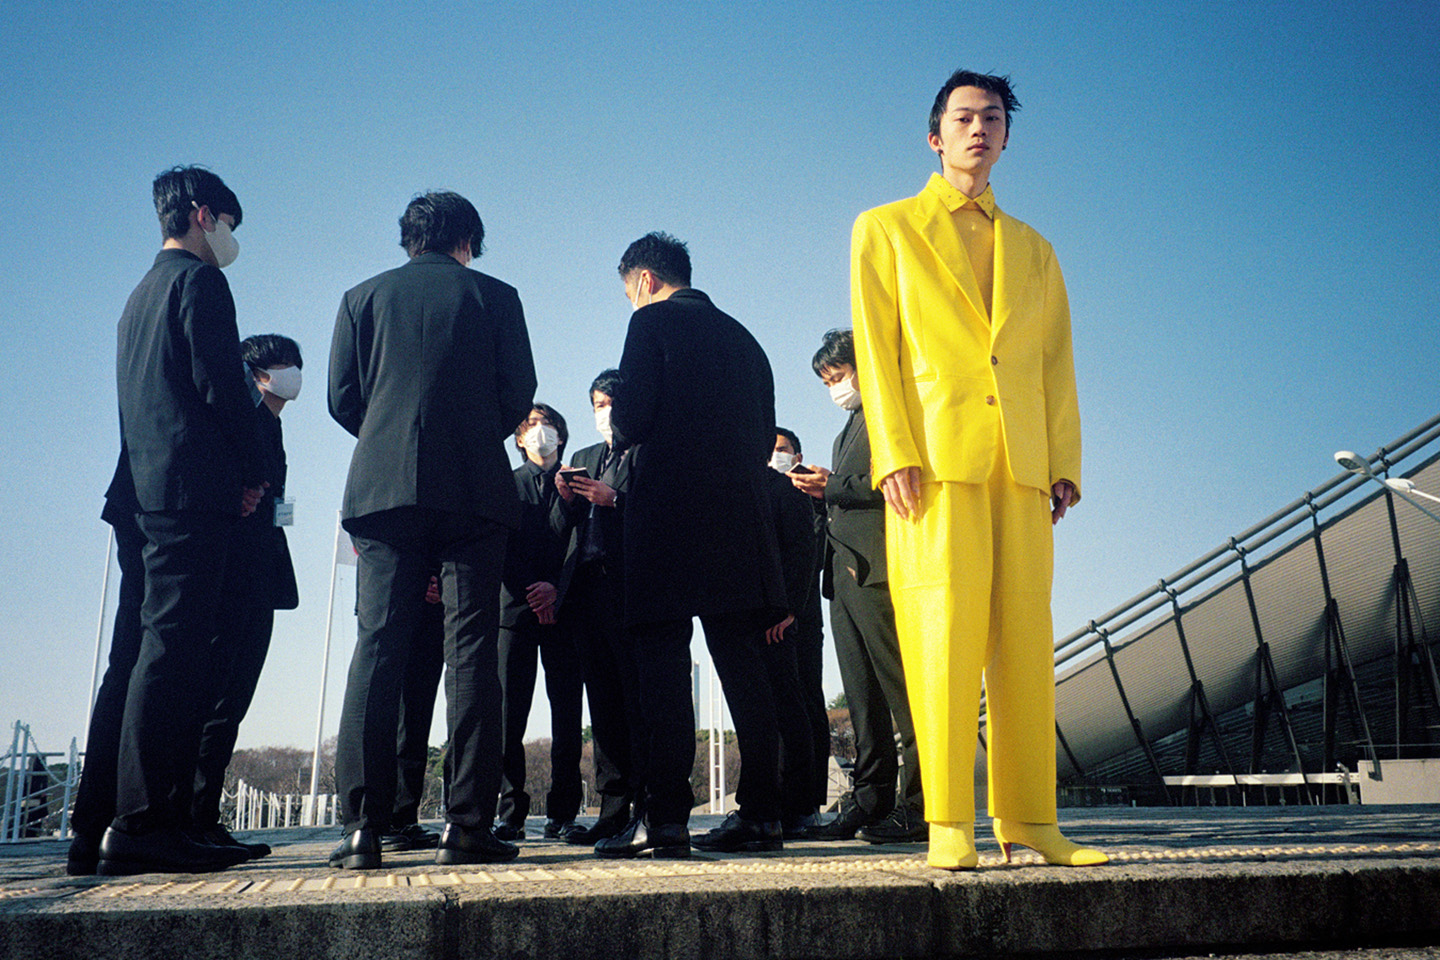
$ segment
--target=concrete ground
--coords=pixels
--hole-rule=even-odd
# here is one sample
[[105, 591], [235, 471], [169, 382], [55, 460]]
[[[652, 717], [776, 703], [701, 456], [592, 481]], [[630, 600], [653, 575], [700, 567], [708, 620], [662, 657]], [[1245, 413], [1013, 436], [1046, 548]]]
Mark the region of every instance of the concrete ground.
[[[333, 827], [252, 832], [276, 849], [270, 857], [214, 875], [89, 878], [64, 877], [65, 842], [38, 840], [0, 846], [0, 958], [367, 958], [553, 957], [568, 960], [632, 958], [867, 958], [1066, 955], [1139, 958], [1267, 955], [1322, 960], [1440, 960], [1440, 807], [1095, 808], [1062, 810], [1062, 827], [1072, 838], [1105, 848], [1114, 859], [1103, 868], [1051, 868], [1029, 852], [1004, 865], [983, 821], [980, 870], [955, 875], [926, 866], [923, 844], [790, 843], [782, 854], [700, 855], [689, 861], [601, 861], [584, 849], [553, 841], [527, 840], [517, 861], [496, 867], [439, 868], [430, 853], [390, 854], [378, 872], [332, 871], [325, 858], [339, 836]], [[696, 817], [691, 831], [707, 829], [721, 818]]]

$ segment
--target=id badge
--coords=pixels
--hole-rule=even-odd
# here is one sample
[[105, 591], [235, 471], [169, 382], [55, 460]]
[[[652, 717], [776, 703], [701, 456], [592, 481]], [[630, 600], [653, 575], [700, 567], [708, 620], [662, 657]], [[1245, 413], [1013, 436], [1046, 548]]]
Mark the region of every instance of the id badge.
[[285, 527], [293, 525], [295, 500], [291, 499], [274, 501], [274, 527]]

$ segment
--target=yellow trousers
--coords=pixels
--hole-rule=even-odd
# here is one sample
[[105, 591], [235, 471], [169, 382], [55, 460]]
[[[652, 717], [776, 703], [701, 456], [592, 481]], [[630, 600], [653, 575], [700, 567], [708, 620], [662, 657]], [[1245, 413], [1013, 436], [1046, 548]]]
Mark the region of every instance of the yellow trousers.
[[990, 816], [1030, 823], [1056, 823], [1053, 641], [1050, 600], [1053, 565], [1053, 545], [1048, 492], [1013, 482], [1003, 444], [993, 472], [984, 484], [933, 482], [921, 484], [919, 519], [887, 518], [887, 558], [901, 654], [915, 729], [928, 822], [966, 823], [975, 821], [974, 769], [982, 675], [986, 692], [989, 807]]

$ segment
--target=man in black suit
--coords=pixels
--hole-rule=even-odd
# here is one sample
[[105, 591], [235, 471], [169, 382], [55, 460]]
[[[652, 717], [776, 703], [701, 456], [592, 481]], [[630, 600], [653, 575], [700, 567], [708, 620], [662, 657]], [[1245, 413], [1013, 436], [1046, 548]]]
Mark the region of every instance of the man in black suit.
[[[885, 568], [883, 495], [871, 485], [869, 442], [856, 379], [853, 333], [848, 330], [829, 330], [811, 365], [839, 406], [850, 414], [834, 445], [832, 471], [815, 465], [809, 473], [790, 472], [795, 487], [826, 503], [829, 523], [822, 590], [831, 603], [831, 626], [856, 742], [857, 756], [853, 772], [853, 797], [842, 801], [838, 817], [806, 832], [814, 840], [849, 840], [858, 833], [869, 842], [920, 842], [928, 837], [914, 733]], [[902, 758], [900, 797], [896, 799], [897, 761], [893, 730], [900, 730]]]
[[153, 266], [132, 293], [118, 325], [117, 378], [121, 433], [133, 486], [136, 523], [146, 542], [143, 553], [145, 593], [141, 609], [142, 639], [127, 685], [117, 753], [115, 817], [99, 844], [97, 872], [109, 875], [154, 871], [198, 871], [218, 869], [247, 858], [244, 852], [197, 843], [185, 833], [199, 729], [198, 712], [206, 695], [207, 659], [216, 630], [223, 570], [236, 519], [255, 510], [265, 480], [253, 398], [241, 364], [233, 298], [222, 271], [239, 251], [231, 233], [243, 216], [236, 195], [213, 173], [196, 167], [177, 167], [155, 178], [153, 194], [164, 240]]
[[[823, 689], [823, 656], [824, 640], [820, 573], [824, 554], [826, 516], [823, 501], [805, 496], [792, 486], [789, 491], [809, 507], [815, 549], [813, 567], [804, 584], [804, 599], [796, 605], [794, 623], [786, 635], [794, 641], [801, 695], [811, 738], [811, 776], [805, 790], [806, 810], [801, 816], [787, 817], [784, 827], [787, 839], [800, 839], [808, 829], [819, 824], [818, 812], [828, 799], [828, 760], [831, 750], [828, 710]], [[794, 431], [778, 425], [770, 467], [784, 476], [797, 467], [804, 473], [802, 443]]]
[[607, 857], [689, 856], [688, 816], [694, 800], [689, 780], [695, 751], [690, 649], [692, 618], [700, 617], [708, 646], [731, 703], [746, 770], [746, 792], [739, 795], [745, 841], [771, 850], [780, 844], [779, 752], [772, 692], [760, 659], [766, 630], [783, 619], [787, 606], [765, 473], [774, 434], [773, 378], [767, 358], [749, 331], [690, 286], [690, 260], [684, 243], [656, 232], [632, 243], [618, 269], [634, 309], [620, 365], [625, 387], [613, 403], [611, 420], [616, 440], [637, 444], [624, 517], [625, 617], [637, 664], [643, 727], [650, 737], [643, 810], [620, 835], [597, 843], [596, 854]]
[[615, 441], [610, 422], [613, 403], [624, 381], [617, 369], [603, 370], [590, 385], [589, 397], [602, 442], [577, 451], [569, 465], [585, 474], [561, 471], [557, 484], [578, 494], [569, 504], [577, 517], [567, 552], [565, 572], [567, 591], [560, 618], [568, 625], [580, 656], [591, 723], [595, 785], [601, 799], [597, 823], [564, 837], [568, 843], [590, 846], [619, 834], [631, 820], [632, 805], [641, 802], [648, 737], [642, 737], [637, 672], [632, 648], [625, 642], [623, 604], [623, 520], [625, 499], [629, 492], [634, 448]]
[[411, 260], [346, 292], [338, 313], [330, 358], [329, 404], [332, 417], [357, 438], [344, 494], [342, 521], [358, 551], [358, 636], [341, 713], [336, 769], [346, 837], [329, 858], [333, 867], [378, 869], [381, 843], [395, 806], [398, 702], [432, 564], [441, 563], [441, 598], [446, 609], [445, 676], [449, 745], [445, 766], [451, 796], [436, 861], [445, 864], [501, 861], [517, 856], [516, 846], [494, 839], [491, 829], [500, 776], [500, 696], [496, 648], [500, 577], [508, 531], [519, 521], [514, 485], [502, 443], [530, 410], [536, 379], [521, 303], [513, 287], [466, 266], [482, 249], [484, 227], [473, 205], [456, 193], [417, 195], [400, 218], [401, 242]]
[[237, 841], [219, 821], [225, 771], [232, 757], [240, 726], [253, 699], [268, 651], [276, 610], [292, 610], [299, 606], [298, 591], [284, 529], [291, 519], [284, 511], [287, 468], [280, 414], [288, 402], [297, 398], [301, 387], [303, 362], [298, 343], [285, 336], [267, 334], [248, 337], [241, 343], [241, 355], [263, 399], [255, 412], [270, 482], [254, 513], [237, 523], [225, 573], [224, 606], [211, 662], [214, 694], [202, 714], [202, 725], [191, 806], [195, 829], [211, 844], [242, 848], [255, 858], [271, 853], [268, 844]]
[[582, 752], [582, 674], [573, 639], [559, 615], [565, 600], [564, 567], [573, 520], [565, 501], [577, 499], [571, 490], [558, 488], [555, 480], [569, 433], [564, 419], [553, 407], [536, 402], [528, 417], [515, 428], [515, 441], [523, 462], [513, 473], [521, 514], [519, 529], [510, 538], [502, 580], [499, 646], [499, 666], [503, 697], [503, 775], [494, 835], [506, 841], [524, 839], [531, 798], [525, 789], [526, 759], [523, 738], [531, 708], [539, 661], [543, 661], [546, 692], [551, 714], [551, 785], [546, 797], [545, 837], [558, 840], [581, 829], [574, 823], [583, 795], [580, 763]]

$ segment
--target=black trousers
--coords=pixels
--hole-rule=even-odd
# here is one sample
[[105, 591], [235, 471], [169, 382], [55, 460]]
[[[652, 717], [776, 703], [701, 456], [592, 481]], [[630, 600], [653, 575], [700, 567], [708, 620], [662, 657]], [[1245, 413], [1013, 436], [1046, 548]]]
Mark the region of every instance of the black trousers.
[[579, 811], [582, 795], [580, 764], [582, 752], [582, 676], [580, 659], [566, 622], [542, 625], [534, 621], [499, 629], [499, 672], [504, 704], [502, 782], [496, 817], [519, 827], [529, 813], [531, 801], [525, 789], [526, 761], [523, 739], [533, 699], [537, 673], [537, 660], [543, 662], [546, 692], [551, 712], [551, 785], [546, 798], [546, 817], [559, 822], [573, 820]]
[[214, 643], [212, 688], [218, 693], [208, 710], [202, 708], [200, 736], [191, 809], [193, 822], [202, 826], [218, 823], [225, 773], [233, 754], [239, 728], [252, 702], [269, 648], [274, 620], [274, 609], [250, 597], [228, 606], [219, 625], [219, 633]]
[[623, 619], [623, 585], [617, 568], [600, 559], [576, 567], [560, 617], [569, 624], [580, 657], [591, 724], [596, 790], [600, 794], [600, 819], [627, 819], [631, 804], [643, 800], [643, 776], [649, 739], [637, 736], [642, 727], [638, 676], [634, 653], [626, 638]]
[[207, 681], [222, 595], [223, 572], [235, 520], [227, 515], [181, 511], [137, 514], [137, 524], [147, 539], [142, 553], [145, 573], [145, 594], [141, 610], [143, 636], [128, 687], [118, 749], [115, 829], [136, 835], [164, 827], [179, 827], [188, 822], [200, 733], [200, 710], [214, 692]]
[[84, 763], [71, 818], [72, 827], [76, 834], [98, 841], [116, 815], [117, 768], [120, 734], [132, 672], [139, 656], [143, 632], [141, 612], [145, 594], [143, 550], [147, 540], [131, 514], [114, 520], [116, 553], [121, 574], [109, 658], [93, 707], [86, 739]]
[[824, 638], [818, 578], [803, 608], [786, 636], [794, 640], [801, 700], [804, 708], [811, 742], [811, 778], [807, 789], [810, 811], [825, 804], [829, 793], [828, 767], [831, 745], [829, 718], [823, 688], [823, 654]]
[[336, 775], [346, 833], [366, 826], [383, 834], [389, 827], [396, 803], [398, 707], [426, 587], [434, 564], [440, 563], [445, 622], [444, 656], [449, 748], [446, 757], [446, 778], [451, 787], [446, 819], [465, 827], [491, 825], [500, 781], [501, 721], [497, 650], [499, 587], [508, 531], [491, 521], [422, 508], [399, 508], [346, 521], [358, 553], [358, 637], [347, 680], [337, 746]]
[[420, 615], [406, 668], [397, 735], [397, 795], [390, 828], [397, 830], [418, 822], [420, 804], [424, 796], [425, 778], [429, 757], [429, 734], [444, 664], [444, 606], [426, 601]]
[[[741, 772], [736, 794], [741, 816], [751, 820], [780, 820], [786, 806], [803, 811], [804, 783], [809, 775], [809, 742], [795, 674], [794, 642], [766, 645], [764, 635], [771, 618], [765, 611], [753, 610], [699, 617], [734, 723], [741, 753]], [[685, 619], [630, 626], [640, 681], [642, 721], [649, 734], [649, 769], [647, 777], [647, 819], [653, 824], [686, 823], [695, 798], [689, 781], [695, 758], [695, 720], [691, 697], [690, 643], [693, 620]], [[780, 748], [783, 735], [796, 800], [782, 793]]]
[[[864, 813], [881, 818], [895, 806], [897, 771], [901, 773], [900, 799], [920, 810], [924, 807], [915, 740], [891, 601], [886, 584], [859, 586], [851, 573], [837, 562], [834, 572], [834, 597], [831, 602], [831, 624], [838, 661], [855, 736], [857, 756], [852, 775], [855, 800]], [[899, 728], [903, 769], [898, 762], [893, 731]]]

